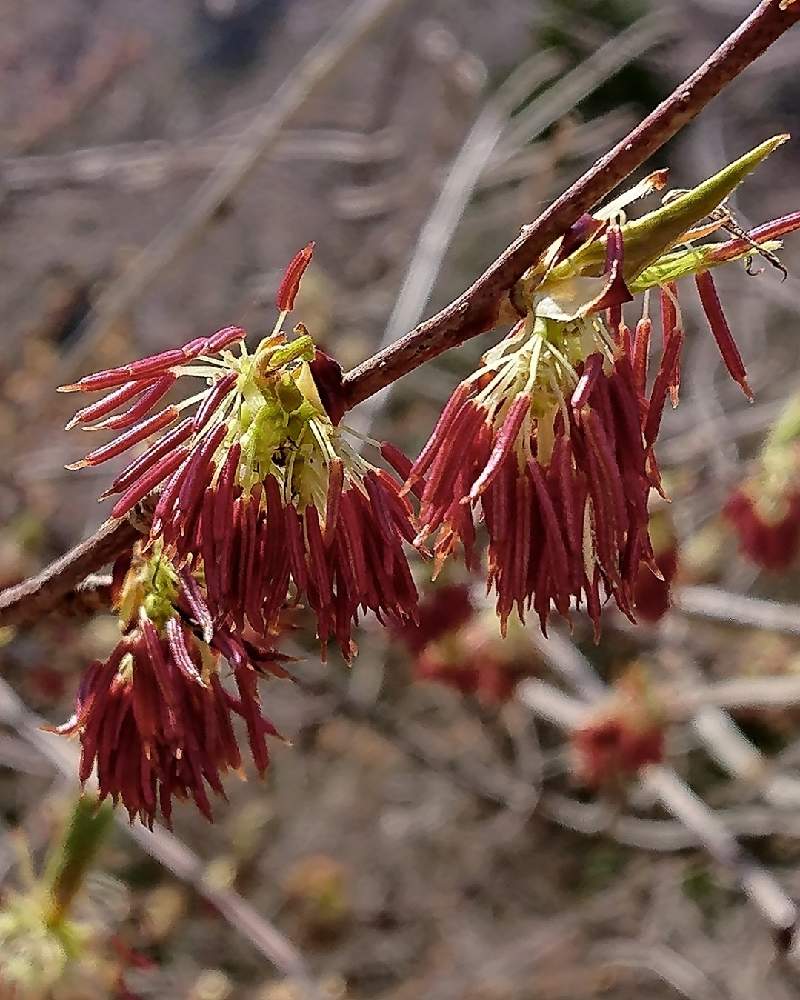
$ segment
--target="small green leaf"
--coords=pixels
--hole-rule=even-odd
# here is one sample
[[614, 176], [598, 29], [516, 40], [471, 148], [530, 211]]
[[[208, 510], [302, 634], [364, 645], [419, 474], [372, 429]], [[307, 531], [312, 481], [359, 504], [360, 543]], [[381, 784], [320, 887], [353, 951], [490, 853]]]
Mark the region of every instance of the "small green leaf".
[[[727, 257], [721, 261], [716, 258], [720, 243], [704, 244], [665, 254], [628, 283], [631, 293], [636, 294], [650, 288], [681, 279], [718, 266], [753, 255], [757, 251], [747, 246], [734, 256]], [[757, 245], [765, 250], [774, 252], [781, 248], [781, 241], [772, 240]]]
[[[624, 275], [632, 291], [637, 277], [675, 244], [679, 237], [715, 210], [753, 170], [780, 145], [789, 138], [785, 133], [764, 142], [710, 178], [642, 217], [622, 226], [624, 246]], [[554, 284], [576, 274], [590, 275], [599, 273], [604, 263], [606, 250], [604, 239], [582, 247], [551, 271], [540, 285], [538, 291], [550, 290]]]

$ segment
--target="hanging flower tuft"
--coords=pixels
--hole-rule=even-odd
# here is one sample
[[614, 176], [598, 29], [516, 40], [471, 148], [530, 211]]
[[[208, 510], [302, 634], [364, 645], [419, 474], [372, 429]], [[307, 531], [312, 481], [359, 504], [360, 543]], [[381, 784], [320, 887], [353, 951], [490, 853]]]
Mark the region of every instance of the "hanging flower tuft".
[[[356, 650], [350, 631], [360, 612], [371, 610], [382, 620], [408, 621], [416, 615], [417, 596], [402, 543], [415, 539], [410, 507], [396, 478], [359, 455], [341, 424], [340, 368], [317, 347], [301, 324], [291, 340], [282, 330], [313, 248], [310, 243], [291, 261], [278, 293], [279, 316], [272, 333], [250, 353], [241, 328], [230, 328], [181, 348], [87, 377], [63, 390], [80, 392], [114, 387], [112, 394], [80, 411], [69, 424], [94, 422], [92, 429], [125, 429], [120, 436], [69, 467], [76, 468], [103, 463], [172, 425], [187, 408], [195, 414], [181, 420], [119, 473], [105, 495], [119, 495], [111, 515], [121, 518], [152, 491], [159, 489], [150, 538], [160, 542], [171, 559], [201, 575], [213, 621], [232, 620], [240, 630], [247, 621], [261, 635], [270, 633], [287, 601], [305, 602], [315, 611], [322, 647], [334, 637], [348, 660]], [[152, 416], [146, 416], [180, 376], [199, 378], [206, 383], [202, 391]], [[135, 399], [124, 416], [106, 418], [107, 413]]]
[[[627, 205], [664, 187], [667, 172], [658, 171], [593, 215], [584, 215], [520, 281], [513, 301], [525, 315], [503, 341], [484, 355], [480, 368], [457, 387], [408, 476], [406, 488], [421, 491], [419, 544], [433, 534], [437, 567], [461, 544], [467, 566], [475, 564], [476, 517], [483, 518], [488, 536], [488, 582], [497, 592], [497, 611], [503, 633], [514, 609], [522, 620], [532, 607], [545, 630], [551, 608], [568, 617], [571, 606], [584, 604], [599, 634], [601, 605], [610, 598], [634, 621], [636, 583], [642, 564], [661, 579], [648, 531], [647, 502], [651, 488], [664, 492], [654, 449], [667, 399], [678, 403], [683, 326], [676, 281], [694, 274], [700, 299], [727, 370], [749, 398], [751, 394], [743, 363], [723, 313], [710, 273], [711, 267], [760, 252], [773, 259], [778, 237], [800, 226], [800, 212], [723, 243], [699, 242], [729, 223], [724, 200], [752, 169], [787, 138], [782, 135], [765, 143], [691, 191], [677, 192], [656, 210], [630, 223], [625, 218]], [[660, 298], [661, 352], [653, 378], [648, 372], [653, 340], [650, 300], [654, 293]], [[624, 305], [644, 292], [644, 309], [632, 332], [624, 321]]]
[[[130, 815], [152, 827], [158, 809], [169, 824], [173, 798], [192, 798], [204, 817], [213, 818], [207, 788], [224, 797], [222, 775], [229, 770], [241, 770], [242, 760], [233, 723], [234, 715], [244, 720], [253, 761], [262, 776], [270, 763], [266, 737], [279, 735], [261, 711], [257, 683], [260, 675], [286, 676], [280, 662], [286, 659], [265, 643], [243, 639], [222, 627], [208, 635], [209, 613], [188, 574], [174, 568], [157, 545], [145, 556], [138, 545], [133, 557], [119, 561], [115, 569], [114, 601], [119, 615], [122, 636], [107, 660], [93, 662], [81, 681], [74, 717], [54, 731], [79, 737], [81, 744], [80, 778], [84, 783], [96, 768], [100, 797], [121, 801]], [[230, 664], [234, 688], [226, 684], [225, 660]]]

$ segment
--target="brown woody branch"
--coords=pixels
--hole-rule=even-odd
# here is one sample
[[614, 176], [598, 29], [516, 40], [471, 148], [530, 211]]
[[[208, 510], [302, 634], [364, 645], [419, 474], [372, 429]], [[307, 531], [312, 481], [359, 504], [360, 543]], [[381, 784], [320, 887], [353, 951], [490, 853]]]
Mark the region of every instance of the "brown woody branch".
[[[548, 245], [688, 123], [732, 80], [800, 19], [800, 4], [795, 3], [782, 10], [778, 0], [762, 0], [752, 13], [706, 61], [659, 106], [542, 213], [459, 298], [425, 322], [345, 375], [343, 386], [349, 409], [438, 355], [497, 325], [507, 294]], [[105, 523], [98, 532], [36, 576], [0, 594], [0, 627], [28, 623], [58, 605], [84, 578], [126, 550], [137, 539], [138, 531], [129, 520]]]
[[149, 524], [150, 515], [148, 511], [136, 510], [128, 519], [105, 521], [96, 532], [36, 575], [0, 593], [0, 627], [24, 625], [35, 622], [40, 616], [60, 606], [66, 606], [67, 613], [84, 613], [88, 610], [98, 610], [108, 599], [111, 587], [86, 578], [130, 549]]
[[778, 0], [763, 0], [753, 12], [706, 61], [660, 105], [546, 209], [460, 297], [393, 344], [349, 372], [344, 379], [347, 403], [350, 408], [447, 350], [492, 328], [498, 321], [503, 299], [541, 253], [586, 211], [591, 208], [694, 118], [713, 98], [788, 29], [800, 20], [800, 3], [781, 11]]

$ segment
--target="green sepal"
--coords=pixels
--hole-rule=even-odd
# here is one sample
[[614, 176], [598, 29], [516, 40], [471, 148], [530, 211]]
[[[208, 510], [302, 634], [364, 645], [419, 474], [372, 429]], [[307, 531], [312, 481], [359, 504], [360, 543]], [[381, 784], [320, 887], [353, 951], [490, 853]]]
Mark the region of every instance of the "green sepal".
[[[767, 140], [710, 178], [649, 213], [622, 226], [624, 249], [624, 275], [632, 291], [636, 277], [676, 243], [680, 237], [716, 209], [758, 165], [790, 136], [783, 134]], [[605, 260], [605, 241], [596, 241], [581, 248], [550, 271], [536, 291], [541, 292], [552, 287], [556, 283], [576, 274], [599, 274]]]
[[[696, 245], [665, 254], [628, 283], [629, 289], [633, 294], [696, 274], [722, 264], [752, 256], [757, 251], [747, 246], [737, 254], [720, 260], [718, 254], [721, 243]], [[758, 244], [759, 248], [774, 252], [782, 246], [781, 241], [773, 240]]]

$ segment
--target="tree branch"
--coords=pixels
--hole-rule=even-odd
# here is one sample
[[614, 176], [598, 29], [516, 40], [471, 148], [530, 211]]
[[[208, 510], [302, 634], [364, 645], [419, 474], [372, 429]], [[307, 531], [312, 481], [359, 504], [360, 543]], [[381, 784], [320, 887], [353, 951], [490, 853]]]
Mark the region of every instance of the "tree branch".
[[41, 616], [65, 602], [79, 608], [83, 603], [80, 585], [85, 578], [130, 549], [149, 523], [149, 518], [146, 514], [142, 519], [133, 517], [120, 520], [108, 520], [89, 538], [70, 550], [35, 576], [15, 586], [0, 592], [0, 627], [24, 625], [33, 623]]
[[350, 408], [443, 352], [492, 328], [498, 322], [502, 300], [540, 254], [586, 211], [591, 208], [687, 124], [732, 80], [800, 19], [800, 3], [781, 11], [778, 0], [763, 0], [753, 12], [704, 63], [659, 106], [545, 210], [459, 298], [393, 344], [349, 372], [344, 380], [347, 404]]
[[[536, 259], [564, 231], [689, 122], [732, 80], [800, 19], [800, 3], [781, 9], [778, 0], [763, 0], [753, 12], [705, 62], [659, 106], [565, 192], [503, 252], [469, 289], [443, 310], [345, 375], [343, 385], [347, 407], [351, 408], [430, 359], [497, 325], [504, 297]], [[0, 627], [28, 623], [55, 606], [85, 577], [110, 561], [135, 542], [137, 531], [129, 521], [106, 522], [98, 532], [36, 576], [0, 594]], [[260, 152], [264, 136], [274, 127], [272, 111], [266, 115], [270, 128], [253, 126], [253, 146], [229, 165], [232, 177], [244, 177]], [[358, 37], [371, 18], [354, 14], [353, 37]], [[213, 202], [219, 178], [214, 179], [200, 205]], [[330, 53], [326, 51], [325, 71], [312, 76], [314, 82], [327, 76]], [[391, 5], [377, 2], [369, 10], [382, 11]], [[195, 232], [194, 223], [186, 223], [181, 232]], [[293, 92], [286, 105], [293, 108], [298, 96]], [[275, 117], [282, 124], [283, 118], [276, 110]], [[207, 215], [198, 208], [198, 219]]]

